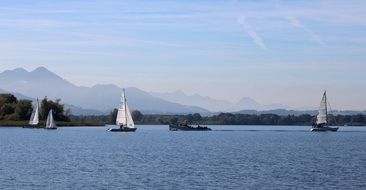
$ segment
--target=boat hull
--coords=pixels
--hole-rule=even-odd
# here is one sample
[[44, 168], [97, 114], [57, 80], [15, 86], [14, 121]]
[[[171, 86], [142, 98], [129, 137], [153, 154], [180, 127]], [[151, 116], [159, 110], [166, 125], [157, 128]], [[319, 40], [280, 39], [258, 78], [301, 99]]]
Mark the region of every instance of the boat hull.
[[108, 131], [111, 132], [134, 132], [138, 129], [137, 128], [133, 128], [124, 127], [120, 128], [109, 128]]
[[39, 129], [44, 128], [44, 126], [36, 125], [28, 125], [21, 127], [24, 128], [35, 129]]
[[340, 128], [336, 127], [312, 127], [311, 130], [313, 132], [322, 132], [331, 131], [335, 132]]
[[47, 130], [56, 130], [58, 128], [44, 128]]
[[172, 131], [211, 131], [211, 129], [207, 127], [203, 127], [199, 126], [198, 127], [194, 127], [187, 125], [171, 124], [169, 126], [169, 130]]

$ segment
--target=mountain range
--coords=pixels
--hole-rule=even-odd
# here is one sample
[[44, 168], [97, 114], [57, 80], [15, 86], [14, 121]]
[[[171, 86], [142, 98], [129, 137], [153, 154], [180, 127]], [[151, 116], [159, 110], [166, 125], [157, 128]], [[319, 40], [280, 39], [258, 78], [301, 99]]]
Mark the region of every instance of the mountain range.
[[263, 105], [259, 103], [255, 100], [249, 97], [245, 97], [241, 99], [235, 103], [225, 100], [221, 100], [210, 98], [212, 97], [197, 95], [199, 94], [189, 95], [186, 94], [182, 91], [177, 91], [173, 92], [166, 93], [152, 92], [149, 93], [155, 96], [165, 100], [186, 105], [194, 105], [202, 107], [207, 109], [213, 112], [223, 112], [221, 111], [230, 112], [234, 112], [239, 111], [244, 109], [255, 110], [262, 110], [283, 109], [294, 109], [286, 105], [278, 104]]
[[[1, 73], [0, 74], [0, 88], [4, 90], [2, 91], [15, 93], [19, 96], [30, 97], [31, 99], [42, 98], [46, 96], [50, 99], [62, 99], [62, 102], [69, 105], [73, 110], [70, 111], [80, 110], [78, 112], [89, 110], [89, 112], [96, 112], [105, 113], [110, 111], [118, 106], [123, 88], [111, 84], [103, 85], [97, 85], [90, 87], [77, 86], [71, 83], [42, 66], [30, 72], [26, 71], [25, 69], [19, 68], [12, 70], [7, 70]], [[139, 110], [145, 113], [204, 113], [209, 112], [208, 110], [197, 106], [187, 106], [171, 102], [155, 97], [144, 91], [134, 87], [128, 87], [126, 91], [130, 106], [132, 109]]]
[[[43, 67], [41, 67], [29, 72], [22, 68], [18, 68], [13, 70], [6, 70], [0, 74], [0, 93], [5, 93], [9, 92], [21, 99], [30, 99], [35, 100], [37, 97], [41, 99], [46, 96], [50, 99], [56, 99], [60, 98], [65, 105], [65, 107], [70, 109], [73, 114], [80, 115], [99, 115], [109, 113], [112, 109], [117, 107], [120, 101], [120, 96], [122, 92], [122, 88], [112, 84], [100, 84], [89, 87], [77, 86], [54, 73]], [[140, 111], [146, 114], [175, 114], [198, 113], [206, 115], [218, 112], [261, 113], [289, 114], [308, 113], [314, 114], [314, 111], [290, 111], [295, 109], [285, 105], [279, 104], [262, 105], [250, 97], [246, 97], [235, 103], [225, 100], [220, 100], [198, 94], [188, 95], [181, 91], [177, 91], [168, 93], [148, 92], [142, 90], [134, 87], [127, 87], [126, 92], [131, 109]], [[305, 110], [316, 110], [317, 108], [310, 108]], [[352, 111], [349, 113], [357, 113]]]
[[[17, 93], [21, 98], [21, 95], [32, 98], [42, 98], [46, 96], [52, 99], [60, 98], [73, 113], [81, 113], [85, 112], [89, 113], [98, 114], [106, 113], [118, 105], [122, 88], [112, 84], [107, 84], [103, 85], [99, 84], [91, 87], [84, 87], [75, 85], [54, 73], [43, 67], [39, 67], [34, 70], [29, 72], [22, 68], [17, 68], [13, 70], [6, 70], [0, 74], [0, 87], [5, 91]], [[141, 110], [145, 113], [204, 113], [226, 111], [238, 111], [244, 109], [254, 109], [258, 110], [267, 109], [276, 109], [281, 108], [286, 109], [289, 107], [284, 105], [266, 106], [261, 105], [249, 97], [241, 99], [238, 103], [234, 103], [224, 100], [219, 100], [206, 96], [202, 96], [197, 94], [190, 96], [181, 91], [169, 93], [146, 92], [134, 87], [130, 87], [126, 89], [130, 104], [133, 109]]]

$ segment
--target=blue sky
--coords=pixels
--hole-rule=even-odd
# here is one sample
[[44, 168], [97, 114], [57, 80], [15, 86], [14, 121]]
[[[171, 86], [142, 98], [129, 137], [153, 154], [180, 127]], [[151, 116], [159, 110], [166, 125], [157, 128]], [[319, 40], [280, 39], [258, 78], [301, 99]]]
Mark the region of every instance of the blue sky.
[[309, 1], [264, 1], [237, 1], [233, 0], [223, 1], [87, 1], [76, 0], [60, 1], [10, 1], [1, 1], [0, 14], [0, 71], [20, 67], [31, 70], [39, 66], [44, 66], [77, 85], [90, 86], [97, 84], [111, 83], [120, 86], [135, 86], [144, 90], [164, 92], [182, 90], [189, 94], [197, 93], [215, 98], [236, 101], [243, 97], [251, 97], [264, 104], [281, 103], [296, 107], [318, 106], [323, 89], [327, 89], [332, 105], [340, 109], [366, 109], [366, 1], [343, 1], [331, 0]]

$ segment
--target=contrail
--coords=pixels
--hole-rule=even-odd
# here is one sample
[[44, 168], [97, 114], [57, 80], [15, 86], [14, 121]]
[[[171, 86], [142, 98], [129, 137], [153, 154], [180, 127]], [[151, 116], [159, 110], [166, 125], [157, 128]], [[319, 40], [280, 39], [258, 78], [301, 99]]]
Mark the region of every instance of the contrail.
[[267, 48], [262, 39], [250, 26], [246, 21], [246, 20], [245, 16], [240, 16], [240, 19], [239, 17], [238, 22], [242, 25], [244, 29], [253, 40], [255, 44], [259, 46], [259, 47], [263, 49], [267, 49]]

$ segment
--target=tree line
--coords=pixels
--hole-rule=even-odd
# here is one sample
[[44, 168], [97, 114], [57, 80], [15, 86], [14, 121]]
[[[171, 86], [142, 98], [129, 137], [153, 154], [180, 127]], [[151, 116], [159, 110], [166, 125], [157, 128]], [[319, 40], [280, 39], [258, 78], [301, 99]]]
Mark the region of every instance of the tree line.
[[[135, 111], [131, 113], [135, 122], [139, 124], [158, 124], [181, 123], [193, 124], [212, 125], [296, 125], [309, 126], [316, 122], [316, 116], [308, 114], [298, 115], [299, 116], [291, 115], [287, 115], [285, 116], [273, 114], [262, 114], [258, 115], [252, 114], [228, 113], [221, 113], [216, 115], [210, 116], [202, 116], [198, 113], [185, 115], [142, 115], [139, 111]], [[359, 114], [357, 115], [328, 115], [328, 121], [329, 125], [339, 125], [366, 126], [366, 115]], [[139, 115], [135, 120], [134, 116]]]
[[[182, 115], [145, 115], [138, 111], [133, 111], [132, 116], [136, 124], [159, 124], [182, 123], [192, 124], [213, 125], [305, 125], [309, 126], [316, 122], [316, 116], [308, 114], [296, 115], [287, 115], [285, 116], [273, 114], [258, 114], [222, 113], [210, 116], [202, 116], [198, 113]], [[108, 115], [95, 116], [91, 115], [82, 116], [72, 115], [69, 110], [65, 110], [64, 106], [59, 98], [54, 101], [50, 100], [46, 97], [40, 101], [40, 120], [46, 120], [49, 110], [52, 109], [55, 121], [75, 122], [79, 122], [83, 123], [87, 122], [91, 123], [108, 124], [115, 124], [117, 113], [117, 109], [112, 110]], [[33, 109], [32, 101], [28, 100], [18, 100], [13, 94], [0, 94], [0, 120], [19, 121], [29, 120]], [[328, 121], [330, 125], [347, 125], [366, 126], [366, 115], [359, 114], [357, 115], [328, 115]]]
[[[10, 94], [0, 94], [0, 120], [19, 121], [29, 120], [31, 115], [34, 108], [31, 100], [18, 100], [14, 95]], [[50, 109], [54, 110], [53, 111], [53, 115], [55, 120], [60, 121], [66, 121], [66, 122], [70, 121], [69, 114], [70, 116], [70, 110], [65, 110], [64, 105], [60, 103], [62, 101], [59, 99], [54, 100], [56, 101], [48, 100], [46, 96], [45, 98], [41, 100], [40, 104], [39, 113], [40, 120], [46, 120], [48, 114]]]
[[[132, 116], [136, 124], [157, 124], [184, 123], [191, 124], [214, 125], [296, 125], [309, 126], [316, 122], [316, 116], [308, 114], [304, 114], [296, 116], [294, 115], [287, 115], [285, 116], [273, 114], [262, 114], [258, 115], [254, 114], [226, 113], [221, 113], [216, 115], [208, 116], [202, 116], [197, 113], [193, 114], [181, 115], [145, 115], [138, 111], [133, 111]], [[345, 125], [362, 126], [366, 125], [366, 115], [359, 114], [357, 115], [328, 115], [328, 121], [330, 125]], [[99, 122], [104, 122], [110, 124], [115, 124], [117, 113], [117, 109], [114, 109], [109, 115], [99, 116], [72, 116], [72, 120], [81, 121], [86, 121], [89, 119]]]

